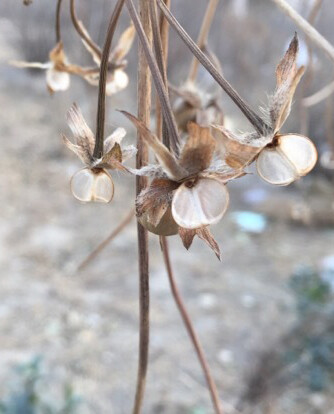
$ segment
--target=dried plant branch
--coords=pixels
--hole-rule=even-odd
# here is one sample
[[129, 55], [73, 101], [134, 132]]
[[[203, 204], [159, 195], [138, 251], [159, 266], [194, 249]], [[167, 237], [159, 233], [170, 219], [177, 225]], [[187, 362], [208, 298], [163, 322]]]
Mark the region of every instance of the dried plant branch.
[[97, 113], [96, 130], [96, 138], [94, 150], [93, 155], [94, 158], [99, 159], [102, 157], [103, 153], [104, 132], [105, 124], [106, 85], [108, 68], [109, 56], [113, 37], [120, 14], [125, 0], [118, 0], [115, 7], [108, 26], [105, 42], [103, 49], [101, 62], [100, 69], [99, 84], [98, 105]]
[[162, 0], [157, 0], [160, 8], [172, 27], [179, 35], [183, 41], [204, 67], [208, 70], [211, 75], [236, 104], [256, 130], [262, 135], [266, 135], [270, 128], [250, 107], [240, 96], [237, 92], [218, 71], [211, 61], [200, 49], [190, 37], [172, 14], [166, 7]]
[[288, 4], [286, 0], [272, 0], [290, 19], [294, 21], [297, 26], [301, 29], [310, 40], [326, 53], [329, 58], [334, 62], [334, 47], [305, 19], [292, 7]]
[[[60, 14], [61, 10], [62, 0], [58, 0], [57, 2], [56, 13], [55, 25], [56, 41], [58, 44], [61, 40], [61, 33], [60, 18]], [[26, 5], [29, 5], [30, 3], [31, 2], [27, 2]]]
[[136, 210], [132, 209], [130, 211], [124, 218], [116, 228], [112, 230], [108, 237], [103, 240], [81, 263], [78, 267], [76, 271], [81, 271], [85, 268], [86, 268], [88, 264], [92, 262], [110, 242], [116, 238], [121, 232], [131, 221], [135, 215], [135, 211]]
[[96, 54], [98, 56], [102, 59], [102, 53], [100, 49], [85, 32], [82, 27], [82, 23], [78, 20], [75, 9], [75, 0], [70, 0], [70, 9], [71, 19], [74, 26], [77, 32], [84, 42], [86, 42], [90, 47]]
[[134, 6], [132, 0], [127, 0], [127, 5], [130, 15], [135, 27], [146, 57], [149, 68], [150, 68], [154, 84], [159, 97], [165, 121], [168, 129], [169, 137], [171, 144], [173, 143], [173, 149], [175, 146], [175, 151], [177, 151], [179, 140], [178, 132], [175, 119], [171, 107], [169, 99], [168, 94], [164, 85], [162, 77], [155, 59], [153, 55], [146, 37], [140, 22], [138, 15]]
[[[206, 44], [208, 35], [219, 1], [220, 0], [210, 0], [208, 4], [202, 24], [198, 38], [197, 43], [198, 47], [202, 50]], [[197, 76], [199, 62], [194, 55], [192, 60], [188, 76], [188, 80], [194, 82]]]
[[334, 91], [334, 81], [333, 81], [314, 94], [306, 98], [304, 98], [302, 102], [305, 107], [310, 107], [315, 105], [321, 102], [329, 97]]
[[172, 293], [188, 333], [191, 339], [205, 376], [208, 387], [210, 391], [212, 401], [214, 408], [216, 414], [222, 414], [223, 412], [217, 389], [204, 354], [204, 352], [197, 335], [195, 331], [188, 313], [186, 309], [179, 291], [174, 277], [170, 259], [168, 245], [166, 237], [160, 236], [160, 242], [165, 264], [169, 280]]
[[[149, 260], [148, 231], [137, 221], [138, 243], [139, 267], [139, 313], [140, 323], [139, 346], [139, 355], [137, 379], [135, 399], [134, 403], [133, 414], [140, 414], [142, 410], [146, 381], [146, 377], [148, 364], [149, 342], [149, 311], [150, 307], [149, 284]], [[148, 128], [150, 123], [151, 99], [151, 80], [149, 67], [148, 67], [143, 46], [139, 44], [138, 57], [138, 82], [137, 86], [138, 100], [138, 117]], [[149, 49], [152, 40], [152, 31], [149, 13], [149, 4], [150, 0], [139, 0], [139, 8], [141, 21], [138, 20], [139, 24], [142, 29]], [[148, 148], [139, 130], [137, 136], [137, 150], [136, 167], [140, 168], [148, 162]], [[136, 176], [136, 192], [137, 196], [147, 186], [148, 182], [147, 177], [140, 177]], [[128, 9], [134, 8], [132, 4], [127, 0], [127, 5]]]

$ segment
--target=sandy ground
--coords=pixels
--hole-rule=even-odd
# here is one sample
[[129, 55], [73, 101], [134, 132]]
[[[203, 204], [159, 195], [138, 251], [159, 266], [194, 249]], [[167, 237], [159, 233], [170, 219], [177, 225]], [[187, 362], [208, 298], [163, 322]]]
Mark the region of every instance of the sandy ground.
[[[0, 233], [0, 398], [8, 393], [10, 373], [14, 364], [27, 361], [36, 355], [42, 355], [48, 375], [43, 386], [53, 395], [57, 395], [61, 383], [69, 381], [83, 400], [79, 413], [126, 414], [131, 411], [137, 365], [138, 323], [138, 293], [136, 227], [134, 220], [123, 232], [91, 265], [81, 272], [76, 272], [76, 266], [111, 230], [127, 212], [134, 202], [134, 184], [130, 178], [115, 175], [116, 195], [111, 205], [81, 205], [74, 200], [69, 191], [69, 178], [81, 166], [63, 146], [59, 136], [60, 131], [68, 132], [64, 116], [73, 99], [79, 103], [92, 126], [94, 118], [94, 90], [83, 88], [80, 81], [74, 81], [71, 91], [50, 98], [45, 90], [43, 75], [35, 75], [30, 72], [21, 73], [2, 64], [0, 68], [0, 101], [1, 149], [0, 158], [1, 202]], [[322, 258], [333, 254], [334, 227], [298, 226], [287, 220], [286, 200], [303, 200], [303, 186], [298, 185], [289, 189], [273, 188], [260, 183], [258, 176], [252, 175], [230, 185], [231, 207], [225, 218], [213, 230], [222, 249], [222, 263], [218, 262], [212, 252], [198, 240], [187, 253], [176, 236], [169, 239], [177, 281], [206, 353], [227, 413], [235, 413], [234, 407], [245, 389], [247, 377], [254, 367], [261, 352], [276, 346], [278, 339], [292, 327], [296, 320], [295, 303], [288, 285], [289, 276], [300, 264], [318, 267]], [[202, 373], [172, 298], [157, 239], [154, 235], [150, 238], [151, 320], [150, 360], [144, 413], [196, 414], [213, 413]], [[321, 404], [306, 389], [299, 395], [284, 394], [273, 402], [273, 413], [330, 413], [330, 396], [321, 395]], [[270, 207], [265, 230], [258, 234], [242, 231], [235, 221], [234, 213], [241, 210], [260, 211], [259, 201], [264, 198]], [[2, 62], [15, 56], [3, 43], [1, 53]], [[125, 97], [115, 97], [115, 107], [124, 107]], [[128, 126], [119, 116], [114, 115], [108, 126], [120, 122]], [[260, 405], [248, 412], [270, 413]], [[131, 129], [127, 140], [133, 141], [135, 132]]]

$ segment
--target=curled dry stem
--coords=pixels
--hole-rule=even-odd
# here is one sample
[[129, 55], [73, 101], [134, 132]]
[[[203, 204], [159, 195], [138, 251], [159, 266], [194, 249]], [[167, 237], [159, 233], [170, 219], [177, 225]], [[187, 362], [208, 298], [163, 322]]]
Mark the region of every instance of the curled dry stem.
[[96, 53], [96, 55], [102, 58], [102, 53], [100, 49], [85, 32], [82, 27], [82, 23], [78, 20], [75, 9], [75, 0], [70, 0], [70, 9], [71, 19], [74, 27], [79, 35], [83, 41], [87, 43], [92, 50]]
[[167, 240], [165, 236], [160, 236], [160, 242], [165, 264], [167, 272], [172, 293], [186, 328], [193, 344], [204, 373], [207, 384], [210, 392], [213, 405], [216, 414], [222, 414], [223, 412], [217, 389], [204, 354], [204, 352], [193, 326], [189, 315], [186, 309], [176, 283], [171, 264]]
[[103, 49], [101, 62], [100, 69], [99, 82], [98, 105], [97, 113], [96, 130], [96, 138], [94, 150], [93, 157], [97, 159], [101, 158], [103, 155], [104, 129], [105, 127], [105, 116], [106, 94], [106, 86], [108, 67], [109, 57], [111, 46], [112, 41], [120, 14], [125, 0], [118, 0], [115, 7], [108, 26], [107, 33]]
[[[60, 16], [61, 10], [62, 0], [58, 0], [57, 3], [56, 10], [55, 29], [56, 39], [56, 43], [59, 43], [61, 40], [61, 33]], [[29, 3], [24, 3], [27, 4], [31, 4]]]

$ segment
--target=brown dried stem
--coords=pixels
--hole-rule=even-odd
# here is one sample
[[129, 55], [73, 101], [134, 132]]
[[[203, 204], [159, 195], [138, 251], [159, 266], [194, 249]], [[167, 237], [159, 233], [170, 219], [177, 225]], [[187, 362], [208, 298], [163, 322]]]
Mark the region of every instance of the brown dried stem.
[[117, 237], [120, 233], [131, 221], [135, 214], [135, 210], [131, 209], [130, 211], [124, 218], [116, 228], [112, 230], [108, 237], [101, 242], [81, 263], [78, 267], [76, 271], [82, 271], [90, 262], [94, 260], [109, 243]]
[[235, 103], [260, 135], [266, 135], [271, 128], [265, 123], [263, 119], [256, 114], [237, 92], [220, 73], [208, 57], [204, 54], [179, 23], [170, 11], [166, 7], [162, 0], [157, 0], [158, 5], [168, 21], [173, 28], [178, 34], [185, 44], [221, 87], [230, 97]]
[[210, 391], [212, 401], [214, 408], [216, 414], [222, 414], [223, 412], [217, 389], [204, 354], [204, 352], [197, 335], [195, 331], [188, 313], [186, 309], [179, 291], [174, 277], [170, 259], [168, 245], [166, 237], [160, 236], [160, 242], [165, 264], [169, 280], [172, 293], [188, 333], [191, 339], [205, 376], [208, 387]]
[[[212, 22], [219, 0], [210, 0], [207, 7], [200, 31], [197, 41], [197, 45], [201, 50], [206, 44], [208, 35]], [[198, 70], [199, 62], [194, 55], [193, 57], [188, 76], [188, 80], [194, 82], [196, 79]]]
[[[142, 410], [146, 381], [146, 377], [148, 364], [149, 344], [149, 311], [150, 307], [149, 286], [149, 259], [148, 236], [147, 230], [137, 221], [139, 265], [139, 313], [140, 323], [139, 346], [139, 358], [135, 399], [133, 410], [133, 414], [140, 414]], [[151, 81], [150, 72], [142, 45], [139, 45], [138, 58], [138, 82], [137, 86], [138, 100], [138, 118], [149, 127], [150, 122], [151, 100]], [[149, 10], [149, 4], [150, 0], [139, 0], [140, 21], [148, 43], [151, 44], [152, 40], [152, 33]], [[138, 131], [137, 140], [137, 150], [136, 167], [140, 168], [148, 162], [148, 149], [146, 143]], [[148, 183], [147, 177], [140, 177], [136, 176], [136, 192], [137, 196]], [[127, 6], [131, 8], [132, 4], [127, 1]]]
[[[61, 35], [60, 18], [60, 14], [61, 10], [62, 0], [58, 0], [57, 3], [56, 12], [55, 29], [56, 37], [56, 41], [58, 44], [61, 40]], [[28, 4], [30, 4], [29, 2]]]
[[79, 35], [90, 47], [96, 54], [98, 56], [102, 59], [102, 53], [100, 49], [85, 32], [82, 28], [82, 23], [80, 24], [76, 14], [75, 7], [75, 0], [70, 0], [70, 11], [72, 22], [76, 30]]
[[103, 154], [104, 136], [105, 120], [106, 88], [106, 84], [108, 72], [108, 66], [110, 50], [113, 37], [120, 14], [125, 0], [118, 0], [117, 2], [110, 20], [104, 45], [102, 55], [100, 68], [99, 83], [98, 106], [97, 112], [96, 131], [96, 138], [94, 150], [93, 157], [97, 159], [101, 158]]

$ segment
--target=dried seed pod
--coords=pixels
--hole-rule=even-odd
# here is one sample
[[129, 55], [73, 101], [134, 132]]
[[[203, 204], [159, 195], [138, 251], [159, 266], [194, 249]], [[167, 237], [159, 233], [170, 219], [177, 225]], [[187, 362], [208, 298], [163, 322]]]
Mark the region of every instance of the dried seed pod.
[[145, 228], [150, 232], [162, 236], [170, 236], [178, 234], [178, 225], [175, 221], [172, 215], [171, 209], [169, 206], [168, 208], [156, 226], [149, 221], [148, 217], [148, 213], [144, 213], [138, 220], [142, 225]]
[[317, 152], [315, 147], [311, 140], [305, 136], [294, 134], [288, 134], [275, 137], [275, 145], [269, 145], [261, 151], [257, 159], [257, 171], [261, 178], [270, 183], [276, 185], [287, 185], [311, 171], [315, 165], [317, 160]]
[[112, 200], [114, 193], [114, 186], [113, 181], [109, 173], [102, 169], [95, 169], [85, 168], [75, 173], [71, 180], [71, 190], [74, 197], [80, 201], [85, 202], [89, 202], [93, 201], [97, 202], [108, 203]]
[[229, 203], [229, 195], [226, 186], [218, 180], [207, 178], [200, 178], [196, 180], [190, 180], [182, 184], [175, 192], [172, 202], [172, 214], [174, 219], [179, 226], [188, 229], [195, 229], [204, 226], [217, 223], [225, 213]]
[[69, 73], [63, 71], [59, 71], [53, 68], [51, 68], [47, 70], [46, 75], [46, 80], [48, 88], [48, 89], [51, 93], [59, 91], [64, 91], [68, 89], [70, 85], [70, 77]]

